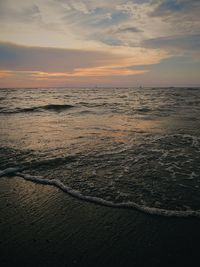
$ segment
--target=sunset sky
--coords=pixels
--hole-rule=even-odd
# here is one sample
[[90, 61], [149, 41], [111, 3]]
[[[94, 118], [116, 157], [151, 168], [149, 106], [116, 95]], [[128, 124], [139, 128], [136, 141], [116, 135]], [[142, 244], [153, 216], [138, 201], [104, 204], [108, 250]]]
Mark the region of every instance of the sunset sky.
[[0, 0], [0, 87], [37, 87], [42, 86], [46, 87], [67, 86], [200, 86], [200, 0], [134, 0], [130, 1], [124, 0]]

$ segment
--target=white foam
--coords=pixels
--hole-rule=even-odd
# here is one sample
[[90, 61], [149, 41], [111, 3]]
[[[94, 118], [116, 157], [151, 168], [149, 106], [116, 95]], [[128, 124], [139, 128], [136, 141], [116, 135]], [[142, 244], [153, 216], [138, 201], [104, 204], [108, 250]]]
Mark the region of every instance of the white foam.
[[132, 202], [128, 202], [114, 203], [114, 202], [97, 197], [84, 195], [80, 192], [71, 188], [66, 185], [64, 185], [61, 181], [54, 179], [46, 179], [38, 176], [34, 176], [20, 172], [20, 168], [9, 168], [2, 171], [0, 171], [0, 176], [6, 175], [9, 174], [15, 174], [18, 176], [23, 178], [23, 179], [37, 183], [49, 185], [54, 186], [65, 192], [70, 195], [78, 199], [86, 201], [91, 202], [105, 206], [117, 208], [133, 208], [148, 214], [169, 217], [195, 217], [200, 218], [200, 210], [189, 210], [185, 211], [169, 210], [159, 208], [144, 206], [146, 205], [140, 205], [136, 203]]

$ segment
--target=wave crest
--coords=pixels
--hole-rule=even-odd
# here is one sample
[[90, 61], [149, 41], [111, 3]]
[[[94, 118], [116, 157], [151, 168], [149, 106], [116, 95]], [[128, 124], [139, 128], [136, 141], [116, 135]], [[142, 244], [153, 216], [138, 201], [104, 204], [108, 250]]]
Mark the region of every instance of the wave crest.
[[39, 106], [23, 108], [17, 108], [13, 110], [3, 110], [5, 109], [0, 110], [0, 113], [8, 114], [19, 113], [34, 112], [51, 111], [57, 112], [61, 112], [74, 107], [73, 105], [65, 104], [47, 104], [49, 105]]

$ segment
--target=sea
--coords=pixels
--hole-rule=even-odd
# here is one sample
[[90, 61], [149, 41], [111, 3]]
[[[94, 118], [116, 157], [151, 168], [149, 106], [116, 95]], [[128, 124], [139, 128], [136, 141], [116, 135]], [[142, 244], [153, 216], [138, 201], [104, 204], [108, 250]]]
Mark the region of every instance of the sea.
[[81, 200], [115, 208], [136, 209], [146, 213], [171, 217], [171, 216], [184, 217], [192, 216], [200, 218], [200, 88], [107, 88], [94, 87], [96, 88], [0, 88], [0, 176], [11, 178], [15, 176], [34, 182], [57, 187], [65, 193]]

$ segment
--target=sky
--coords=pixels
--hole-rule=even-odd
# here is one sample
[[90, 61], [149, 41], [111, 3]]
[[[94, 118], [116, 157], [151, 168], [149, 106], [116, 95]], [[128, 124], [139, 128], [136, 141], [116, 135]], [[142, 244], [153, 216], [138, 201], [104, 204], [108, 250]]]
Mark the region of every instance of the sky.
[[128, 87], [133, 86], [200, 86], [200, 0], [83, 0], [0, 0], [0, 87], [44, 87], [87, 86], [123, 86]]

